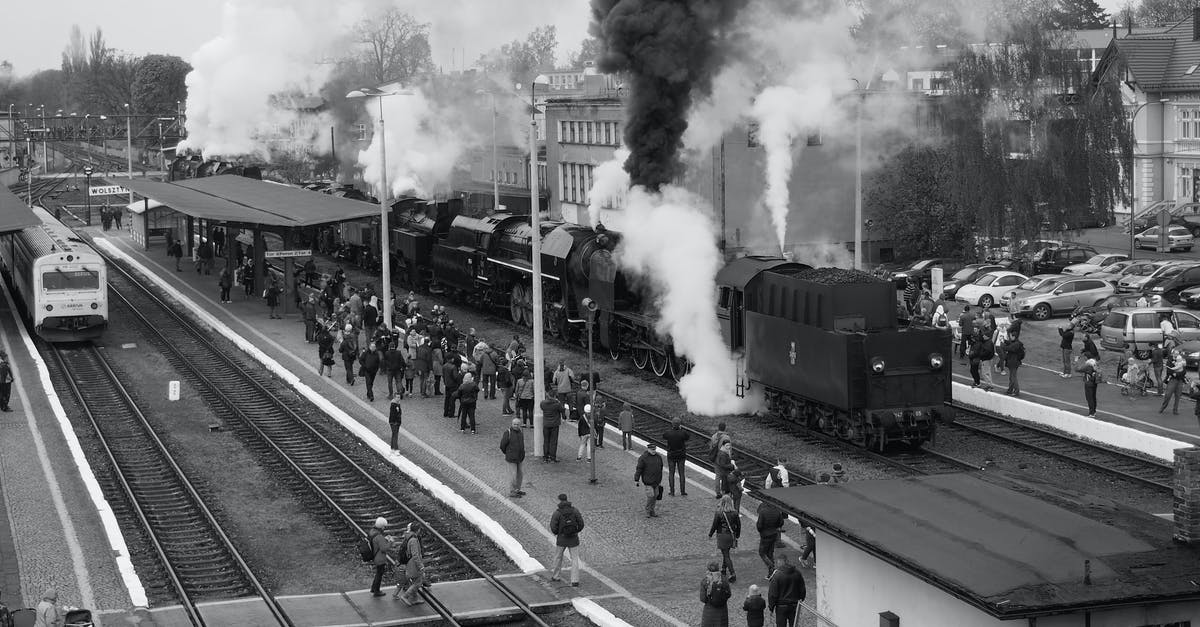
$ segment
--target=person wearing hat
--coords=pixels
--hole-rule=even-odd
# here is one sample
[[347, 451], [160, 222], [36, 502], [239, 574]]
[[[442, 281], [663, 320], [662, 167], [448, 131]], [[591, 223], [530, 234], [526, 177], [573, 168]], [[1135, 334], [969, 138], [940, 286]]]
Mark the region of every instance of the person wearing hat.
[[422, 526], [416, 522], [410, 522], [407, 526], [405, 534], [399, 542], [401, 561], [406, 555], [408, 559], [400, 564], [404, 573], [404, 578], [399, 580], [393, 597], [410, 606], [425, 602], [418, 595], [421, 587], [428, 587], [425, 578], [425, 573], [422, 544], [420, 534]]
[[557, 551], [555, 563], [550, 580], [555, 581], [562, 581], [560, 576], [562, 568], [564, 553], [570, 551], [571, 569], [570, 584], [575, 587], [579, 587], [579, 572], [581, 564], [581, 557], [579, 553], [580, 540], [579, 533], [584, 529], [584, 520], [579, 510], [573, 507], [566, 494], [559, 494], [557, 507], [550, 521], [550, 531], [555, 534]]
[[458, 386], [453, 395], [459, 402], [460, 432], [464, 432], [469, 427], [472, 434], [476, 434], [476, 406], [480, 389], [471, 372], [463, 374], [462, 384]]
[[357, 340], [353, 324], [347, 323], [343, 331], [343, 339], [339, 350], [346, 372], [346, 380], [347, 384], [352, 386], [355, 382], [354, 369], [355, 364], [358, 358], [358, 353]]
[[[579, 439], [579, 447], [577, 453], [577, 461], [581, 461], [586, 453], [587, 460], [591, 461], [594, 450], [594, 442], [591, 436], [591, 430], [589, 421], [586, 416], [592, 410], [590, 405], [583, 406], [583, 414], [577, 421], [577, 435]], [[564, 416], [570, 416], [571, 411], [568, 405], [563, 405]]]
[[[544, 455], [542, 459], [543, 463], [558, 463], [557, 454], [560, 428], [563, 420], [563, 408], [556, 398], [548, 395], [541, 403], [541, 409], [544, 417], [543, 422]], [[532, 407], [534, 400], [534, 383], [530, 373], [525, 371], [518, 382], [518, 408], [520, 415], [518, 419], [529, 428], [533, 428], [533, 416]]]
[[700, 598], [703, 604], [700, 627], [728, 627], [728, 610], [727, 603], [732, 594], [730, 586], [725, 573], [718, 562], [710, 561], [707, 566], [707, 571], [702, 581], [700, 592]]
[[1097, 409], [1097, 391], [1100, 380], [1098, 368], [1098, 363], [1096, 359], [1088, 359], [1075, 369], [1083, 375], [1083, 381], [1085, 397], [1088, 407], [1088, 418], [1095, 418]]
[[37, 607], [34, 627], [62, 627], [65, 623], [65, 617], [60, 609], [57, 605], [57, 592], [55, 588], [49, 587], [43, 593], [42, 598]]
[[389, 406], [389, 424], [391, 432], [390, 441], [390, 447], [393, 454], [399, 454], [398, 443], [398, 436], [402, 423], [402, 416], [401, 395], [396, 395], [391, 398]]
[[522, 465], [525, 458], [525, 447], [521, 420], [516, 418], [511, 421], [511, 427], [503, 433], [500, 443], [500, 450], [504, 453], [506, 462], [509, 466], [511, 479], [509, 497], [520, 498], [527, 493], [521, 489], [523, 484]]
[[[679, 417], [672, 420], [672, 428], [666, 431], [663, 437], [666, 444], [666, 448], [668, 468], [668, 483], [670, 490], [670, 495], [675, 496], [675, 476], [678, 472], [679, 482], [679, 491], [681, 496], [687, 496], [685, 472], [687, 443], [690, 438], [690, 433], [682, 427], [682, 421]], [[627, 402], [620, 415], [620, 423], [624, 438], [627, 431], [632, 431], [633, 415]], [[629, 448], [632, 448], [632, 440], [629, 436]]]
[[4, 351], [0, 351], [0, 411], [7, 412], [11, 411], [9, 406], [11, 393], [11, 388], [14, 381], [14, 375], [7, 355]]
[[655, 508], [657, 500], [661, 498], [661, 484], [664, 462], [654, 442], [647, 443], [645, 452], [638, 459], [634, 479], [636, 486], [644, 483], [646, 492], [645, 513], [648, 518], [658, 517]]
[[383, 576], [388, 564], [388, 552], [392, 546], [384, 531], [389, 522], [384, 517], [378, 517], [375, 521], [374, 525], [368, 533], [368, 538], [374, 551], [372, 563], [375, 571], [372, 585], [370, 590], [373, 596], [380, 597], [386, 595], [381, 590]]

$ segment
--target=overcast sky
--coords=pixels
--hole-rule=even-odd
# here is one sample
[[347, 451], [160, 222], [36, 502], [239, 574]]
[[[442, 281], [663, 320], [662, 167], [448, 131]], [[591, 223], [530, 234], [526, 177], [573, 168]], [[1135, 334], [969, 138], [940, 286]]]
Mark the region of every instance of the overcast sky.
[[[38, 70], [60, 67], [61, 54], [68, 40], [71, 24], [78, 24], [86, 35], [101, 26], [109, 46], [136, 55], [151, 53], [175, 54], [187, 60], [197, 48], [221, 32], [221, 0], [194, 0], [188, 3], [165, 2], [161, 0], [36, 0], [19, 4], [19, 27], [6, 29], [6, 36], [0, 40], [0, 60], [7, 59], [13, 63], [17, 74], [23, 76]], [[452, 50], [457, 50], [456, 58], [465, 55], [468, 65], [485, 51], [502, 43], [520, 37], [535, 25], [554, 22], [558, 28], [561, 59], [585, 37], [588, 18], [587, 0], [560, 0], [561, 11], [551, 16], [528, 15], [528, 28], [506, 33], [497, 32], [492, 41], [482, 41], [476, 36], [467, 41], [458, 41], [434, 24], [434, 62], [450, 70]], [[493, 9], [499, 5], [509, 5], [510, 12], [520, 14], [523, 0], [461, 0], [465, 6], [478, 2]], [[1098, 0], [1107, 11], [1115, 11], [1122, 0]], [[445, 4], [448, 0], [425, 0]]]

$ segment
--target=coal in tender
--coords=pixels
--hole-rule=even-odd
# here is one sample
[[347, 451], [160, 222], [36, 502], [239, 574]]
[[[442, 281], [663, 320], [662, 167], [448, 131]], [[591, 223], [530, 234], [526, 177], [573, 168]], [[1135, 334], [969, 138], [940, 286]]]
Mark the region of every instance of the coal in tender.
[[863, 284], [878, 283], [883, 281], [867, 273], [857, 270], [832, 267], [806, 269], [793, 275], [798, 278], [825, 285]]

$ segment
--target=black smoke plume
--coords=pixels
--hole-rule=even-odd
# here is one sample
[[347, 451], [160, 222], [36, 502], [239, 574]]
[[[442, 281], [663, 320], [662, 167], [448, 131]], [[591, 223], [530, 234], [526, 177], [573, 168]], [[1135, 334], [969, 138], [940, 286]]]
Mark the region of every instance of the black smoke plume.
[[683, 166], [680, 157], [681, 139], [687, 126], [686, 116], [694, 99], [710, 94], [712, 79], [724, 60], [724, 27], [729, 24], [748, 0], [592, 0], [593, 21], [590, 31], [604, 42], [604, 51], [599, 62], [601, 71], [625, 74], [628, 78], [627, 121], [623, 139], [632, 152], [624, 165], [633, 183], [656, 191], [682, 174]]

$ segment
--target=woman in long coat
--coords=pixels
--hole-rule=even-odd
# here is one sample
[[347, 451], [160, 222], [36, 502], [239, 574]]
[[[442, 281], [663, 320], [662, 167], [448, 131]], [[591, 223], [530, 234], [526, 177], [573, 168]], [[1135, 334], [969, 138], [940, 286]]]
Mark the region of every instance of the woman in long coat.
[[708, 565], [706, 574], [701, 584], [700, 591], [700, 598], [704, 605], [702, 613], [700, 627], [729, 627], [729, 622], [727, 602], [731, 595], [731, 589], [724, 573], [716, 561], [711, 561]]

